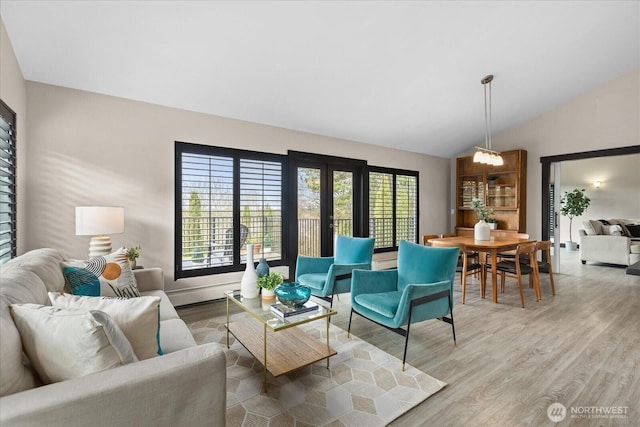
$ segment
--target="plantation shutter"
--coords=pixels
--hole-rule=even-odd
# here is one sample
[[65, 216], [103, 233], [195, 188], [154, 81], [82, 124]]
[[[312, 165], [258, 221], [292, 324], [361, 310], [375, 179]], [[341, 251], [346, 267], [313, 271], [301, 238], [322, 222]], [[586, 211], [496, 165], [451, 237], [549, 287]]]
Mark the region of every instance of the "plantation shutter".
[[15, 123], [16, 117], [14, 112], [0, 100], [0, 264], [4, 263], [16, 256], [17, 251], [16, 214], [16, 138]]
[[233, 265], [234, 242], [233, 235], [233, 204], [234, 188], [233, 184], [234, 162], [232, 157], [213, 156], [189, 153], [184, 152], [182, 156], [182, 231], [182, 270], [194, 270]]
[[247, 234], [245, 243], [254, 243], [254, 250], [259, 257], [263, 257], [268, 261], [281, 259], [282, 245], [282, 162], [277, 162], [248, 159], [240, 159], [240, 201], [241, 223], [241, 235], [245, 226]]
[[394, 229], [393, 206], [393, 175], [389, 173], [370, 172], [369, 177], [369, 236], [375, 238], [375, 243], [374, 248], [388, 248], [394, 246]]
[[416, 242], [417, 238], [417, 177], [404, 175], [396, 175], [396, 209], [395, 213], [396, 237], [396, 246], [400, 240], [405, 240], [411, 242]]

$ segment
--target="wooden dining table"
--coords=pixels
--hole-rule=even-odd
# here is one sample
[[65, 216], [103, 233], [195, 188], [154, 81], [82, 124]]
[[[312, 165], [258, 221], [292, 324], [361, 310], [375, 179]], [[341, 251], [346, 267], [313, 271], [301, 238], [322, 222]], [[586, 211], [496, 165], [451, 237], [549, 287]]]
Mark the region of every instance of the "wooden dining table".
[[[498, 253], [515, 249], [521, 243], [526, 243], [536, 241], [531, 239], [505, 236], [492, 236], [490, 240], [475, 240], [473, 235], [468, 236], [462, 236], [448, 237], [429, 239], [428, 242], [435, 245], [441, 246], [450, 244], [454, 245], [459, 244], [464, 244], [467, 250], [472, 251], [476, 251], [485, 255], [481, 257], [480, 262], [484, 264], [485, 268], [487, 264], [491, 265], [492, 275], [492, 282], [491, 286], [492, 292], [492, 303], [498, 303], [497, 280], [497, 272], [496, 268]], [[488, 258], [486, 254], [492, 255]]]

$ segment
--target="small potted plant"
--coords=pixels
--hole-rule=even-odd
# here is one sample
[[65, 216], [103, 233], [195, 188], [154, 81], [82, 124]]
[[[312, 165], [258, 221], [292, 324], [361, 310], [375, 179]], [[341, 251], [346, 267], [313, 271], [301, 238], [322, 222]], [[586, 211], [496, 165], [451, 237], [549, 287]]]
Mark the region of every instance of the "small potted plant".
[[485, 221], [489, 224], [490, 229], [494, 230], [497, 229], [498, 221], [498, 220], [494, 218], [490, 218]]
[[136, 261], [137, 259], [140, 255], [140, 251], [141, 247], [139, 246], [135, 246], [137, 247], [132, 247], [127, 249], [127, 256], [130, 262], [131, 268], [135, 269], [136, 265]]
[[270, 272], [263, 276], [262, 276], [257, 279], [257, 284], [258, 288], [262, 288], [262, 299], [274, 299], [275, 297], [274, 291], [276, 287], [283, 283], [284, 280], [282, 274], [279, 272]]
[[574, 217], [582, 215], [589, 206], [591, 200], [585, 194], [586, 189], [575, 189], [570, 192], [565, 192], [561, 199], [561, 207], [560, 212], [563, 216], [567, 216], [570, 220], [569, 229], [569, 240], [565, 244], [565, 249], [568, 251], [575, 251], [577, 248], [577, 243], [572, 240], [572, 221]]

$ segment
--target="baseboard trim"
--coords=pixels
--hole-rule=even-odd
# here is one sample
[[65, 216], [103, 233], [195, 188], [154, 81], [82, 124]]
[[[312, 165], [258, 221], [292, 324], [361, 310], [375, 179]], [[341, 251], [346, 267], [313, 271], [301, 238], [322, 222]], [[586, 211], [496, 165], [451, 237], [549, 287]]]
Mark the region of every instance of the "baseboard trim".
[[179, 306], [188, 305], [225, 298], [224, 292], [235, 290], [240, 288], [240, 282], [236, 283], [203, 286], [195, 288], [189, 288], [172, 291], [166, 291], [167, 295], [173, 306], [177, 307]]

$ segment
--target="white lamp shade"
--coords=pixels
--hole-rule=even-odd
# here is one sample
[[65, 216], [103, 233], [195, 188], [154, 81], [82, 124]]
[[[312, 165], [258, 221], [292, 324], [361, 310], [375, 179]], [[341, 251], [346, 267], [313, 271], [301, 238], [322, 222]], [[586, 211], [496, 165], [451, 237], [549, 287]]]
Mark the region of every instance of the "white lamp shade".
[[119, 234], [124, 232], [124, 207], [76, 207], [76, 235], [82, 236], [89, 235], [93, 236], [96, 235]]

